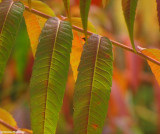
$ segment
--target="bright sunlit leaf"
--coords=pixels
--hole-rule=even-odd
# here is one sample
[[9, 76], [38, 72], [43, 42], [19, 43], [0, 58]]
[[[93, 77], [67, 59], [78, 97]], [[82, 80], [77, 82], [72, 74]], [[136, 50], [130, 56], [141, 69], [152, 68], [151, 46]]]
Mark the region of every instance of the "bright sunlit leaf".
[[73, 35], [72, 34], [72, 29], [69, 23], [65, 21], [61, 21], [57, 18], [50, 18], [46, 23], [43, 29], [39, 39], [40, 40], [36, 53], [33, 69], [30, 86], [31, 92], [31, 123], [33, 131], [33, 133], [42, 134], [54, 134], [56, 130], [57, 122], [59, 117], [59, 113], [61, 109], [66, 84], [68, 73], [70, 61], [70, 55], [72, 44]]
[[[25, 20], [27, 27], [28, 34], [30, 39], [31, 46], [34, 57], [36, 52], [36, 51], [38, 43], [38, 39], [42, 29], [44, 25], [47, 20], [46, 18], [42, 17], [31, 12], [29, 10], [25, 10], [24, 15]], [[54, 17], [55, 15], [53, 11], [44, 3], [40, 1], [35, 0], [37, 1], [32, 1], [32, 9], [35, 9], [50, 16]], [[27, 2], [25, 1], [21, 1], [25, 4], [23, 5], [29, 6]]]
[[[156, 49], [143, 49], [141, 52], [146, 55], [160, 62], [160, 50]], [[150, 64], [151, 69], [157, 80], [160, 86], [160, 66], [159, 66], [152, 62], [148, 61], [149, 66]]]
[[125, 19], [129, 33], [130, 38], [133, 49], [136, 51], [135, 45], [134, 42], [134, 22], [136, 13], [136, 9], [138, 0], [122, 0], [122, 6], [124, 14]]
[[89, 39], [88, 40], [88, 44], [84, 45], [80, 64], [78, 68], [78, 75], [75, 88], [74, 101], [74, 133], [77, 134], [101, 134], [104, 123], [106, 117], [108, 105], [108, 101], [109, 101], [112, 83], [112, 66], [113, 62], [112, 49], [112, 45], [108, 38], [99, 36], [100, 35], [91, 35]]
[[7, 62], [14, 44], [19, 27], [23, 16], [24, 7], [22, 3], [18, 2], [14, 2], [9, 0], [5, 0], [1, 3], [0, 4], [0, 81], [1, 81]]
[[[34, 9], [41, 12], [50, 16], [55, 16], [55, 15], [52, 9], [46, 4], [45, 3], [38, 0], [32, 0], [32, 9]], [[24, 5], [29, 6], [28, 3], [28, 1], [26, 0], [20, 0]]]

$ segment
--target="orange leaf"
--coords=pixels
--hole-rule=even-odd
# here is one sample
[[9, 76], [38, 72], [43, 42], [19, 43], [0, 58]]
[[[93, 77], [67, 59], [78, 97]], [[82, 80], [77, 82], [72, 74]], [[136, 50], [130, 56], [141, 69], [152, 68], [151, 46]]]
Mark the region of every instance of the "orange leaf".
[[82, 38], [84, 37], [83, 34], [80, 33], [74, 30], [73, 29], [74, 40], [73, 38], [72, 45], [72, 50], [70, 60], [71, 65], [73, 73], [74, 79], [76, 80], [78, 72], [77, 69], [80, 62], [81, 55], [83, 47], [84, 42]]
[[[32, 50], [34, 57], [35, 55], [36, 49], [38, 44], [38, 40], [42, 29], [44, 25], [47, 20], [47, 19], [37, 15], [27, 10], [25, 10], [24, 15], [25, 20], [27, 28], [28, 33], [30, 40]], [[53, 11], [44, 3], [40, 1], [32, 1], [32, 8], [46, 14], [51, 16], [55, 16]], [[21, 1], [25, 4], [24, 5], [28, 6], [28, 3], [25, 1]]]
[[[156, 49], [143, 49], [141, 52], [146, 55], [160, 62], [160, 50]], [[149, 66], [150, 64], [151, 69], [157, 80], [160, 86], [160, 66], [156, 65], [156, 64], [149, 61], [148, 62]]]
[[[25, 11], [24, 14], [25, 20], [27, 27], [28, 34], [30, 39], [31, 46], [33, 54], [34, 56], [36, 51], [36, 50], [38, 43], [38, 39], [40, 35], [41, 31], [41, 29], [39, 21], [37, 15], [35, 15], [29, 12], [30, 11]], [[43, 22], [43, 24], [44, 24], [46, 20], [44, 17], [42, 20], [41, 18], [41, 26]]]
[[[74, 40], [73, 38], [72, 45], [72, 50], [70, 60], [71, 65], [75, 81], [77, 79], [77, 75], [78, 73], [77, 69], [79, 65], [80, 61], [81, 54], [83, 49], [83, 44], [86, 42], [82, 39], [85, 38], [84, 34], [76, 31], [74, 30], [73, 29]], [[76, 17], [72, 17], [71, 20], [73, 25], [77, 26], [82, 28], [82, 25], [81, 18]], [[88, 30], [92, 32], [96, 33], [96, 31], [94, 27], [91, 22], [88, 22]]]

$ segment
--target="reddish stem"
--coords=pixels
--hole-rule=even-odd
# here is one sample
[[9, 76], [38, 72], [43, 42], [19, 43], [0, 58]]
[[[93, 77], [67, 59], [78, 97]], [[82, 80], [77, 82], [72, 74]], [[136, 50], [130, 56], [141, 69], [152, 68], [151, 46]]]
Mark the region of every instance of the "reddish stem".
[[[154, 63], [158, 65], [160, 65], [160, 62], [148, 56], [143, 54], [141, 51], [137, 50], [137, 52], [135, 52], [132, 48], [125, 45], [114, 40], [111, 40], [110, 38], [110, 40], [112, 43], [114, 45], [122, 48], [136, 54]], [[29, 7], [27, 6], [25, 6], [26, 10], [28, 10], [38, 15], [48, 19], [52, 17], [39, 11], [34, 9], [29, 9]], [[74, 25], [72, 25], [72, 28], [77, 31], [81, 32], [85, 32], [84, 31], [83, 29], [78, 27]], [[89, 31], [87, 31], [87, 32], [88, 35], [95, 34]], [[63, 19], [63, 16], [62, 17]]]
[[13, 131], [18, 131], [18, 129], [12, 126], [0, 119], [0, 124], [1, 124], [9, 129]]

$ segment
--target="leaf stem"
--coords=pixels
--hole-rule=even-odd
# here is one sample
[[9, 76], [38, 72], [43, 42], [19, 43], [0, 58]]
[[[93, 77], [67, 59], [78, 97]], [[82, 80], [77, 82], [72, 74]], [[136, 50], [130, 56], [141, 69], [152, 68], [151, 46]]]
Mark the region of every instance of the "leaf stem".
[[12, 126], [0, 119], [0, 124], [1, 124], [9, 129], [13, 131], [18, 131], [18, 129], [16, 129], [16, 128]]
[[[160, 65], [160, 62], [148, 56], [143, 54], [142, 52], [138, 50], [135, 52], [132, 48], [125, 45], [114, 40], [110, 39], [110, 40], [112, 43], [114, 45], [118, 47], [120, 47], [126, 50], [136, 54], [146, 59], [147, 60], [148, 60], [158, 65]], [[34, 13], [38, 15], [47, 19], [51, 18], [53, 16], [50, 16], [39, 11], [34, 9], [29, 9], [29, 7], [25, 5], [25, 9]], [[74, 25], [72, 25], [72, 28], [77, 31], [82, 32], [83, 32], [85, 31], [81, 28]], [[89, 31], [87, 31], [87, 32], [88, 35], [95, 34]], [[63, 16], [62, 17], [63, 19]]]

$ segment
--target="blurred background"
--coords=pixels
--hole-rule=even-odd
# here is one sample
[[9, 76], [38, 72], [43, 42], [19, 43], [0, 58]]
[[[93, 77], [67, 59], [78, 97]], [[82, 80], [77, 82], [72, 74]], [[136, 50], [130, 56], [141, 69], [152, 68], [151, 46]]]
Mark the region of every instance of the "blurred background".
[[[113, 47], [114, 55], [114, 61], [113, 82], [107, 117], [104, 128], [103, 134], [160, 134], [160, 87], [156, 81], [147, 63], [144, 59], [122, 49], [117, 47]], [[16, 120], [18, 127], [31, 129], [30, 122], [29, 92], [29, 83], [32, 71], [32, 68], [34, 61], [26, 28], [24, 19], [21, 24], [12, 54], [8, 62], [2, 84], [0, 86], [0, 106], [10, 112]], [[126, 25], [123, 15], [121, 4], [121, 0], [110, 0], [107, 6], [103, 8], [101, 0], [92, 0], [89, 17], [90, 22], [94, 25], [97, 34], [103, 35], [129, 46], [131, 46], [130, 43]], [[136, 44], [142, 47], [153, 48], [160, 48], [160, 35], [157, 16], [156, 4], [156, 0], [140, 0], [138, 4], [135, 25], [135, 36]], [[57, 134], [73, 134], [73, 97], [75, 81], [73, 75], [72, 67], [70, 67], [64, 100], [57, 129]], [[43, 0], [55, 13], [57, 16], [66, 15], [62, 0]], [[79, 0], [71, 0], [71, 13], [72, 17], [80, 17], [79, 6]], [[83, 34], [79, 40], [76, 45], [82, 48], [83, 44]]]

